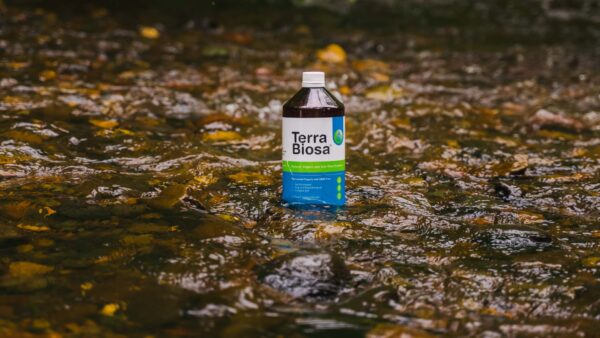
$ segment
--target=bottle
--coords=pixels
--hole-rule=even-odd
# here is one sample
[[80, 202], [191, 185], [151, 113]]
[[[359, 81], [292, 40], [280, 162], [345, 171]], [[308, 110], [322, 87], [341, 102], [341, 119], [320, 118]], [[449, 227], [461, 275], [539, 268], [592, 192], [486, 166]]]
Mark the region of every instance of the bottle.
[[283, 181], [283, 201], [292, 205], [305, 204], [327, 205], [340, 206], [345, 204], [345, 121], [343, 104], [329, 92], [325, 88], [325, 76], [323, 72], [302, 72], [302, 89], [283, 105], [282, 132], [282, 139], [283, 157], [282, 161]]

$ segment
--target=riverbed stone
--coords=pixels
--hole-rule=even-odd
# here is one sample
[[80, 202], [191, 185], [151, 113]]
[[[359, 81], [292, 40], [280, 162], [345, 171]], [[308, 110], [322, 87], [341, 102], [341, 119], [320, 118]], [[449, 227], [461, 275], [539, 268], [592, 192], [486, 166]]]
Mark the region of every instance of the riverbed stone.
[[344, 263], [339, 257], [327, 252], [309, 252], [301, 251], [282, 256], [271, 262], [265, 267], [262, 279], [264, 283], [271, 287], [289, 295], [295, 298], [314, 300], [332, 299], [338, 294], [346, 281], [349, 277], [349, 273]]

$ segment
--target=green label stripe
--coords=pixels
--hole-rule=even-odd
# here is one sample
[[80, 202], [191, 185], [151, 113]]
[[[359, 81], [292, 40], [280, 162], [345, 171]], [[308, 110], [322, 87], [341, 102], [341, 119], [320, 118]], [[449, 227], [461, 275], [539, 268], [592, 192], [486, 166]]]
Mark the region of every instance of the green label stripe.
[[345, 160], [337, 160], [335, 161], [329, 161], [309, 162], [287, 161], [283, 161], [283, 172], [308, 173], [317, 173], [330, 172], [345, 171]]

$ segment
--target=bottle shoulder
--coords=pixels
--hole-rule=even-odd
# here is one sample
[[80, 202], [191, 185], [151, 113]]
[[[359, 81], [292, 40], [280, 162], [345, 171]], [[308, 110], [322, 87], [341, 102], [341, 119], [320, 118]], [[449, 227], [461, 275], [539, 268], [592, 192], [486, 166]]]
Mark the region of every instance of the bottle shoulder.
[[339, 116], [344, 115], [344, 104], [332, 94], [324, 88], [321, 87], [317, 88], [303, 88], [299, 91], [283, 105], [283, 115], [286, 117], [322, 117]]

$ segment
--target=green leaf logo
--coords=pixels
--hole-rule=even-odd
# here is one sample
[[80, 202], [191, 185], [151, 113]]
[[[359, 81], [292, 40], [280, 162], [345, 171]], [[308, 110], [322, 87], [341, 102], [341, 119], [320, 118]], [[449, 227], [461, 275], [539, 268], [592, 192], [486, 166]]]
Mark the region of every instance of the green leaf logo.
[[337, 129], [334, 133], [334, 140], [335, 144], [340, 145], [342, 144], [343, 140], [343, 132], [341, 129]]

